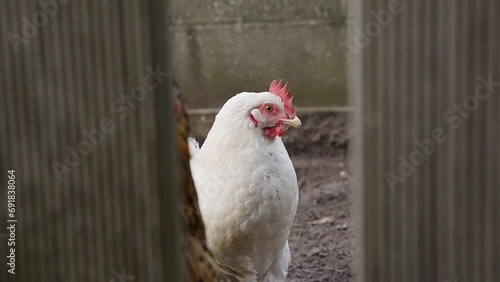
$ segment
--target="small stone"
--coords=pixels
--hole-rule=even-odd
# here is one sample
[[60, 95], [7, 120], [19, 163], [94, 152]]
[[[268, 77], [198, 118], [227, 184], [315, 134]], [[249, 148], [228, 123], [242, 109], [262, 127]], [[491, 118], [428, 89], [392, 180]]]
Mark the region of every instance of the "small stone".
[[324, 217], [317, 220], [313, 221], [312, 222], [313, 225], [320, 224], [324, 224], [328, 223], [333, 222], [333, 219], [330, 217]]

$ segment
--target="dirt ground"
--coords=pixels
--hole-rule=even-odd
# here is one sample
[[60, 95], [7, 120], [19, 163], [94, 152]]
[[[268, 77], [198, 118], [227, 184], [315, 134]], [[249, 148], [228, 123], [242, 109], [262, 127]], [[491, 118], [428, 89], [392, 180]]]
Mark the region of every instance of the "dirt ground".
[[289, 241], [292, 254], [292, 262], [287, 281], [334, 281], [338, 282], [355, 280], [353, 259], [354, 247], [353, 231], [351, 221], [351, 180], [350, 163], [347, 159], [347, 150], [350, 137], [347, 128], [347, 114], [322, 113], [307, 116], [303, 119], [304, 127], [299, 131], [289, 131], [284, 139], [297, 172], [300, 195], [300, 199], [296, 216], [291, 232]]
[[291, 232], [289, 241], [292, 254], [292, 264], [289, 270], [288, 281], [354, 281], [352, 265], [353, 247], [350, 220], [351, 203], [349, 192], [350, 188], [349, 181], [349, 175], [345, 167], [345, 157], [340, 156], [335, 158], [313, 158], [301, 157], [293, 158], [297, 173], [300, 190], [300, 199], [296, 217]]

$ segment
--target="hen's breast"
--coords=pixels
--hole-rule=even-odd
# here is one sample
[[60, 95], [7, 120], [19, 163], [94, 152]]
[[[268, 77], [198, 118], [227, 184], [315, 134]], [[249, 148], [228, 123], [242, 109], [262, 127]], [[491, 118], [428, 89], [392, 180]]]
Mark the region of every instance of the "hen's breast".
[[252, 174], [251, 179], [252, 184], [249, 188], [252, 197], [246, 200], [252, 203], [253, 208], [247, 210], [247, 219], [239, 226], [243, 234], [248, 235], [254, 238], [255, 249], [253, 257], [254, 266], [261, 276], [264, 274], [283, 249], [285, 243], [288, 237], [295, 214], [298, 200], [298, 193], [296, 175], [292, 164], [286, 152], [275, 151], [269, 153], [269, 159], [259, 164]]
[[242, 151], [216, 166], [206, 169], [196, 181], [197, 187], [204, 186], [200, 195], [200, 206], [203, 218], [206, 223], [208, 244], [216, 256], [223, 263], [237, 268], [250, 265], [257, 271], [256, 275], [263, 275], [267, 270], [283, 248], [288, 236], [296, 211], [298, 199], [298, 191], [295, 170], [282, 142], [278, 139], [267, 147], [259, 147], [254, 150]]

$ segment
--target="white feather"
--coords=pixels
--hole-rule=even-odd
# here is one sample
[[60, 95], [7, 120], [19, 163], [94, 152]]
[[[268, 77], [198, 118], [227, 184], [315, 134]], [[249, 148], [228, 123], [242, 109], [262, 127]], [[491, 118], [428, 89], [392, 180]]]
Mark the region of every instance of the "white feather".
[[199, 143], [197, 142], [195, 138], [191, 137], [189, 137], [188, 140], [188, 146], [190, 154], [191, 159], [192, 158], [197, 154], [200, 149], [199, 147]]
[[271, 281], [284, 281], [290, 262], [290, 254], [287, 241], [298, 203], [298, 189], [295, 171], [292, 163], [280, 137], [270, 139], [264, 135], [261, 128], [255, 126], [249, 119], [249, 112], [263, 103], [272, 103], [283, 106], [282, 100], [274, 94], [264, 93], [241, 93], [228, 100], [219, 112], [203, 146], [193, 157], [191, 163], [192, 173], [198, 192], [200, 207], [206, 229], [208, 246], [220, 262], [242, 272], [252, 274], [240, 281]]

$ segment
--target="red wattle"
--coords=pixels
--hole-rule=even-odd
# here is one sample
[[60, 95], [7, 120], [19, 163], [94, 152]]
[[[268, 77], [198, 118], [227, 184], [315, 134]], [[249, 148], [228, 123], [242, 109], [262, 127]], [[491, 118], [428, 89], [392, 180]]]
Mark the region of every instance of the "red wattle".
[[264, 129], [264, 133], [267, 137], [272, 138], [278, 136], [282, 137], [286, 132], [284, 128], [283, 124], [280, 123], [275, 126], [271, 128], [266, 128]]

